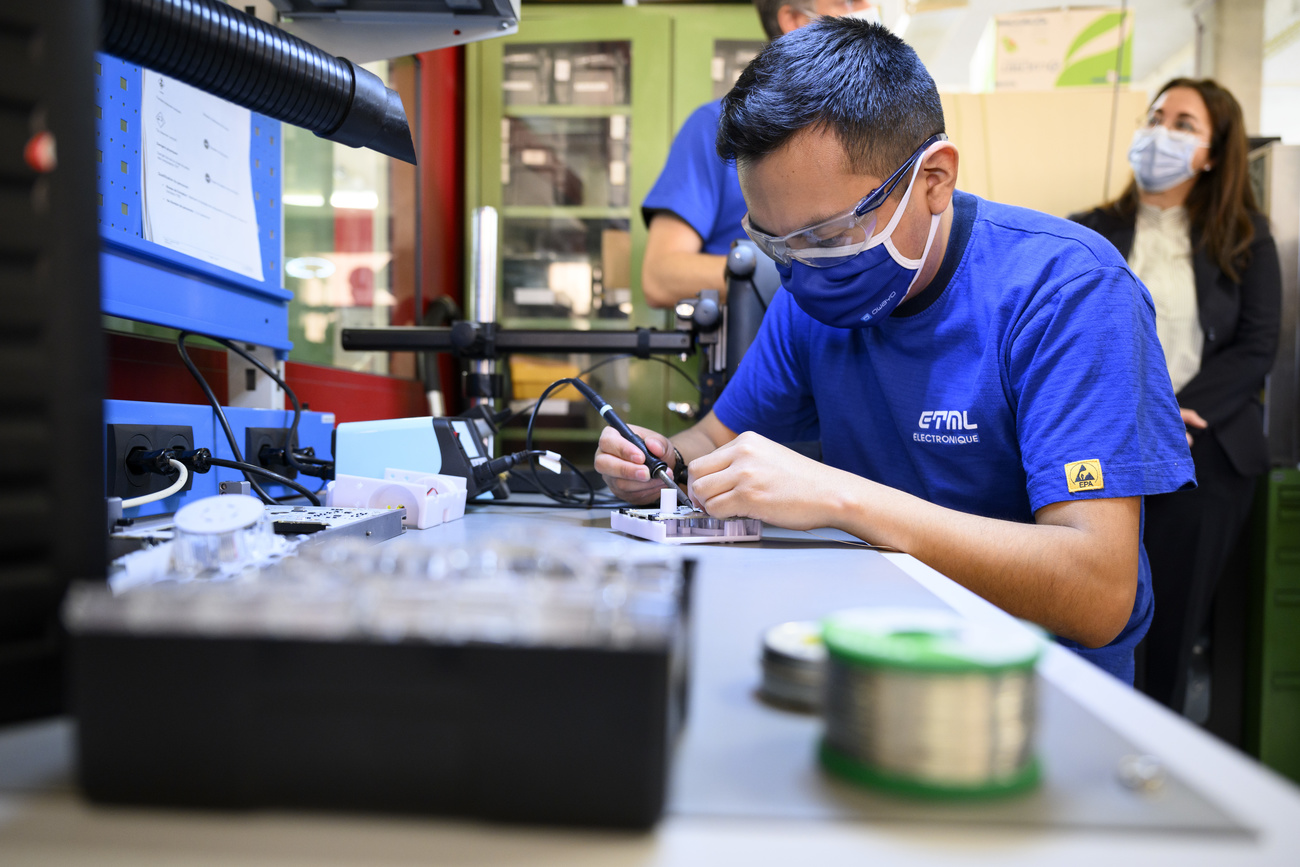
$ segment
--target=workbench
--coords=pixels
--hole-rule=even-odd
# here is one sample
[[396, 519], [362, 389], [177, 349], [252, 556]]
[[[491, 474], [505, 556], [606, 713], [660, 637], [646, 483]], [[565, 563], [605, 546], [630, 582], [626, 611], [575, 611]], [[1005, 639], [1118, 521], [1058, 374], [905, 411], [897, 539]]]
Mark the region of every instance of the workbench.
[[[436, 818], [266, 812], [231, 813], [103, 807], [86, 803], [75, 789], [74, 723], [68, 718], [0, 729], [0, 865], [201, 865], [604, 864], [615, 865], [862, 863], [1042, 865], [1153, 864], [1205, 865], [1300, 864], [1300, 789], [1056, 644], [1049, 646], [1040, 663], [1040, 738], [1044, 783], [1028, 796], [981, 803], [917, 801], [864, 792], [825, 776], [816, 762], [817, 718], [766, 705], [758, 697], [760, 639], [765, 628], [786, 620], [814, 619], [847, 607], [892, 605], [954, 609], [959, 615], [1014, 631], [1026, 626], [908, 555], [865, 550], [835, 531], [799, 532], [767, 528], [761, 543], [691, 546], [682, 553], [697, 561], [692, 604], [692, 661], [689, 718], [676, 751], [666, 815], [652, 833], [521, 827]], [[383, 544], [468, 545], [493, 537], [540, 543], [610, 534], [608, 512], [511, 505], [472, 506], [464, 518]], [[1163, 768], [1163, 784], [1152, 793], [1127, 787], [1120, 781], [1119, 762], [1130, 755], [1153, 755]]]

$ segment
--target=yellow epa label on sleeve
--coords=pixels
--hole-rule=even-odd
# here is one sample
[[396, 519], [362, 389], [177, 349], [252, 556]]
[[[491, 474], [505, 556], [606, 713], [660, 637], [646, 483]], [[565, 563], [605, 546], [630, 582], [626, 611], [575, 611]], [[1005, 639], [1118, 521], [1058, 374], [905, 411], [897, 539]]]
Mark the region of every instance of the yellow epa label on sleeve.
[[1104, 489], [1104, 481], [1099, 459], [1092, 459], [1068, 463], [1064, 467], [1068, 491], [1072, 493], [1077, 493]]

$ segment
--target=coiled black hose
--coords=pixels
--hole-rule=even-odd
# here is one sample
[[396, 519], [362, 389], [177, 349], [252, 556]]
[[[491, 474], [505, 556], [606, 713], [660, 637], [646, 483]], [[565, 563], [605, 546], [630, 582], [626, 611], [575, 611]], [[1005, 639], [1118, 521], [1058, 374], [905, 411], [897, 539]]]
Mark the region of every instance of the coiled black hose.
[[100, 43], [105, 52], [161, 73], [246, 108], [311, 131], [325, 139], [357, 147], [366, 147], [413, 164], [417, 161], [407, 118], [399, 97], [375, 75], [344, 58], [337, 57], [217, 0], [104, 0]]

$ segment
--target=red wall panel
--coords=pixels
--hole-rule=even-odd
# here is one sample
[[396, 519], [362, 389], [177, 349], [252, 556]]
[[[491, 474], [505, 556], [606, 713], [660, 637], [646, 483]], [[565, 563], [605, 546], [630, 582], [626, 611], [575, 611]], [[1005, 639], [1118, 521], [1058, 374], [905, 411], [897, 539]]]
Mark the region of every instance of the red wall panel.
[[[304, 403], [314, 410], [334, 413], [338, 422], [428, 415], [428, 408], [422, 385], [417, 381], [294, 362], [286, 364], [286, 381]], [[173, 342], [110, 332], [107, 336], [107, 399], [172, 403], [207, 404], [205, 396], [181, 361]], [[227, 400], [226, 352], [201, 346], [188, 345], [189, 354], [223, 405]]]

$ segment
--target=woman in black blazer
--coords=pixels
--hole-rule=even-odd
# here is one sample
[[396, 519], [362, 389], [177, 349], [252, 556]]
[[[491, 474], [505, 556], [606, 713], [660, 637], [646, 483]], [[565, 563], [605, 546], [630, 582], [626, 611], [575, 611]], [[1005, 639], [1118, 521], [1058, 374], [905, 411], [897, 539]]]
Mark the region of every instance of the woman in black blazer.
[[1247, 144], [1240, 106], [1229, 92], [1210, 80], [1176, 79], [1166, 84], [1150, 107], [1145, 128], [1136, 132], [1129, 156], [1136, 178], [1116, 201], [1071, 218], [1109, 239], [1151, 291], [1157, 312], [1157, 327], [1187, 430], [1199, 486], [1195, 490], [1146, 498], [1144, 542], [1151, 568], [1156, 611], [1146, 641], [1145, 692], [1178, 712], [1185, 711], [1187, 678], [1193, 644], [1205, 626], [1218, 580], [1248, 519], [1257, 477], [1270, 467], [1259, 394], [1276, 355], [1280, 313], [1280, 272], [1276, 248], [1265, 217], [1259, 211], [1248, 180]]

